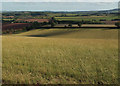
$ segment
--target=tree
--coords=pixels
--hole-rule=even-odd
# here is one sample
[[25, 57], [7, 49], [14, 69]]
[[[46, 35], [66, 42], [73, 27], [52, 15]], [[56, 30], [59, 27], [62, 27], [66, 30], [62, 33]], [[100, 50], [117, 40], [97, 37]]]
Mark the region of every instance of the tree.
[[33, 28], [38, 28], [40, 24], [38, 23], [40, 22], [34, 21], [32, 24]]
[[80, 23], [78, 23], [78, 25], [80, 28], [82, 24]]
[[55, 17], [52, 17], [51, 20], [56, 20]]
[[53, 22], [57, 23], [57, 19], [56, 21], [55, 17], [53, 17], [49, 20], [52, 22]]
[[71, 23], [67, 26], [72, 27], [72, 24]]
[[51, 27], [54, 27], [55, 26], [55, 22], [51, 22]]
[[52, 27], [56, 26], [54, 25], [59, 23], [57, 21], [54, 17], [52, 17], [49, 22], [51, 24], [51, 28]]
[[67, 25], [63, 26], [66, 27], [67, 27]]
[[98, 21], [106, 21], [106, 19], [101, 19]]
[[43, 25], [46, 25], [47, 23], [48, 22], [43, 22]]
[[120, 22], [116, 22], [115, 25], [118, 27], [120, 27]]

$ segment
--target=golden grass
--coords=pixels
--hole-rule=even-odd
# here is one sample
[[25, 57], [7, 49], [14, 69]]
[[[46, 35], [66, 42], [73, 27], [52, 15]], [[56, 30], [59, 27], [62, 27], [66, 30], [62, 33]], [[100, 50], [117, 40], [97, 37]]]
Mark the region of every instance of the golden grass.
[[[100, 30], [102, 29], [95, 30], [97, 29], [89, 30], [77, 30], [79, 31], [74, 30], [71, 32], [65, 34], [64, 32], [65, 32], [69, 30], [57, 30], [51, 29], [49, 30], [34, 30], [20, 34], [14, 35], [9, 35], [3, 36], [3, 83], [10, 83], [31, 84], [35, 83], [46, 84], [59, 84], [57, 83], [66, 84], [96, 84], [100, 83], [109, 84], [113, 84], [117, 83], [117, 79], [118, 59], [118, 49], [117, 30]], [[48, 35], [43, 37], [41, 37], [41, 33], [42, 35]], [[59, 33], [57, 32], [61, 32], [61, 34], [56, 34], [54, 33]], [[53, 36], [47, 34], [51, 34], [50, 33], [54, 34]], [[94, 37], [90, 35], [92, 35], [93, 33]], [[104, 35], [99, 35], [102, 34]]]
[[83, 24], [82, 27], [116, 27], [115, 24]]
[[19, 36], [34, 37], [47, 37], [52, 38], [50, 37], [55, 38], [71, 38], [69, 39], [73, 38], [78, 39], [76, 38], [83, 39], [118, 39], [118, 30], [114, 29], [110, 30], [112, 29], [101, 29], [103, 28], [99, 29], [59, 29], [55, 28], [57, 29], [42, 29], [32, 30], [24, 33], [18, 34], [16, 35]]

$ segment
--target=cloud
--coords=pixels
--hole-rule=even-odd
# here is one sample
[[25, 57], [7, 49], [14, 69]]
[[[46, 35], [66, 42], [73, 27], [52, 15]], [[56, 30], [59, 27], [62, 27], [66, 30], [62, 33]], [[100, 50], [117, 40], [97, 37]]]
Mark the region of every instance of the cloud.
[[106, 0], [100, 1], [102, 0], [2, 0], [2, 2], [119, 2], [119, 0]]
[[20, 0], [13, 0], [16, 2], [20, 2]]

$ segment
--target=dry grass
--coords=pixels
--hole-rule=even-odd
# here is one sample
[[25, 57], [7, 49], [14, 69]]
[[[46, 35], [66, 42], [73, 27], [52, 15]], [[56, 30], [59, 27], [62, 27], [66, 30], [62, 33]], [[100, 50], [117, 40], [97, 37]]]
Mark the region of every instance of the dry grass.
[[115, 24], [83, 24], [82, 27], [116, 27]]
[[[46, 84], [59, 84], [57, 83], [66, 84], [74, 84], [72, 83], [81, 84], [96, 84], [100, 83], [109, 84], [113, 84], [117, 83], [118, 55], [118, 45], [117, 34], [117, 30], [108, 30], [94, 29], [88, 30], [90, 29], [82, 30], [76, 30], [70, 31], [66, 30], [51, 29], [49, 30], [34, 30], [24, 33], [17, 35], [9, 35], [3, 36], [3, 83], [12, 83], [31, 84], [35, 83]], [[47, 35], [47, 36], [41, 37], [41, 33], [42, 35]], [[57, 35], [58, 31], [62, 33]], [[48, 35], [49, 34], [55, 34], [53, 35]], [[65, 34], [66, 31], [69, 32]]]

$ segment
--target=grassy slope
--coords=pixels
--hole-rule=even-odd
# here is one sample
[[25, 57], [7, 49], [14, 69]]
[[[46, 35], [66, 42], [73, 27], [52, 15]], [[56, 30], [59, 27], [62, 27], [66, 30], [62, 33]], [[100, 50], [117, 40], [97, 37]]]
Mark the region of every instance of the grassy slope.
[[93, 83], [116, 83], [117, 81], [117, 73], [118, 53], [117, 30], [107, 30], [95, 29], [87, 30], [89, 29], [81, 30], [57, 30], [51, 29], [49, 30], [35, 30], [15, 35], [9, 35], [3, 36], [3, 79], [4, 83], [21, 83], [25, 84], [30, 83], [65, 83], [84, 83], [88, 84]]

